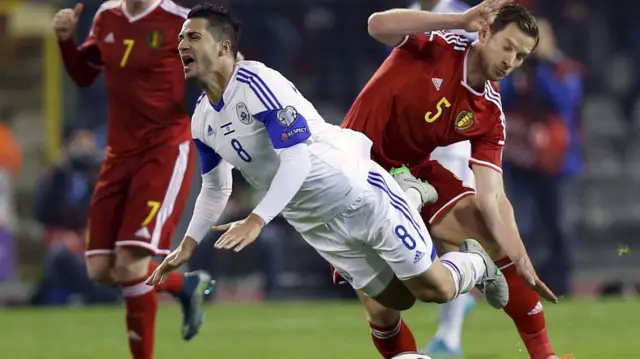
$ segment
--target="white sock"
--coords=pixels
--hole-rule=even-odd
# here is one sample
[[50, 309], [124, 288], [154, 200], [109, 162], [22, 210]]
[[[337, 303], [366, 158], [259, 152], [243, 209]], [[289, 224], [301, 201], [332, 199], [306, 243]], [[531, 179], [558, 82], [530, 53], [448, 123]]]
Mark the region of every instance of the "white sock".
[[422, 202], [422, 198], [420, 192], [414, 188], [410, 188], [405, 191], [405, 192], [411, 204], [419, 211], [423, 204]]
[[444, 304], [441, 307], [438, 323], [438, 328], [435, 337], [443, 340], [447, 347], [452, 349], [459, 348], [461, 344], [461, 335], [465, 313], [469, 301], [474, 299], [470, 293], [466, 293], [460, 295], [451, 301]]
[[466, 293], [473, 289], [475, 285], [482, 277], [486, 270], [486, 267], [483, 258], [478, 254], [472, 253], [450, 252], [440, 257], [441, 262], [451, 273], [456, 284], [456, 296]]

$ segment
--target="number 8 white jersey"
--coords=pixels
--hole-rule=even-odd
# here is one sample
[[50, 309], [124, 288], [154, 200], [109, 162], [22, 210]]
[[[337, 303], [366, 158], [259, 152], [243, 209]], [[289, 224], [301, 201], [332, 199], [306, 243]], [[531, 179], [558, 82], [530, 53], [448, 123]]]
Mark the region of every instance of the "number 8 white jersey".
[[219, 104], [211, 104], [203, 93], [198, 101], [192, 120], [192, 136], [201, 156], [203, 174], [213, 170], [224, 161], [240, 171], [246, 180], [257, 190], [266, 193], [279, 167], [278, 151], [303, 142], [308, 145], [312, 169], [300, 190], [282, 212], [284, 216], [298, 231], [304, 231], [326, 222], [345, 210], [362, 192], [366, 186], [371, 142], [361, 133], [343, 129], [325, 122], [310, 102], [306, 100], [288, 80], [278, 72], [254, 61], [240, 61], [237, 66]]

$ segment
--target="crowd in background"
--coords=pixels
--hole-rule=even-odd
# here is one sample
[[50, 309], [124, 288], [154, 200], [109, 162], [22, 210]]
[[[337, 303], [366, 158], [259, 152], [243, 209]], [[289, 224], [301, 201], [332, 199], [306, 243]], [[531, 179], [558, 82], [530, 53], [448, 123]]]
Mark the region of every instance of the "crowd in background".
[[[601, 211], [604, 205], [619, 206], [628, 202], [608, 203], [615, 194], [593, 195], [593, 187], [604, 186], [615, 192], [615, 171], [608, 177], [604, 170], [609, 164], [640, 158], [640, 147], [634, 145], [640, 126], [640, 82], [633, 66], [640, 62], [640, 44], [636, 41], [640, 28], [632, 13], [630, 2], [611, 0], [605, 3], [591, 0], [525, 1], [540, 18], [541, 40], [538, 50], [525, 65], [500, 84], [504, 111], [507, 115], [507, 146], [504, 154], [506, 183], [524, 240], [532, 252], [542, 278], [559, 294], [571, 294], [577, 249], [591, 245], [592, 239], [616, 225], [621, 238], [640, 229], [626, 222], [624, 216], [615, 217]], [[256, 59], [282, 72], [316, 105], [327, 121], [337, 124], [366, 81], [387, 54], [386, 49], [369, 38], [366, 26], [367, 17], [373, 12], [394, 7], [407, 7], [409, 2], [397, 0], [223, 0], [244, 24], [240, 48], [247, 59]], [[76, 297], [86, 303], [118, 301], [118, 292], [90, 283], [84, 272], [82, 256], [87, 209], [103, 151], [108, 107], [104, 82], [101, 78], [91, 88], [79, 90], [69, 86], [77, 97], [77, 107], [66, 110], [63, 155], [40, 178], [33, 192], [33, 215], [44, 228], [43, 244], [47, 249], [43, 258], [44, 275], [32, 299], [33, 304], [65, 303]], [[191, 263], [191, 268], [204, 268], [218, 275], [240, 276], [261, 273], [259, 297], [274, 298], [290, 295], [283, 287], [300, 288], [305, 283], [327, 287], [325, 263], [312, 253], [283, 221], [277, 220], [267, 227], [252, 251], [232, 258], [205, 245]], [[18, 173], [21, 161], [20, 148], [7, 126], [0, 121], [0, 281], [15, 277], [16, 247], [11, 235], [18, 223], [11, 209], [11, 185]], [[240, 177], [236, 175], [233, 194], [223, 220], [242, 218], [257, 201]], [[88, 32], [101, 0], [86, 0], [76, 39], [79, 43]], [[188, 96], [191, 109], [199, 92], [192, 86]], [[611, 126], [622, 126], [619, 134], [606, 129]], [[179, 2], [189, 7], [198, 1], [184, 0]], [[199, 178], [194, 178], [193, 192], [199, 189]], [[73, 6], [73, 1], [57, 1], [62, 6]], [[587, 107], [593, 101], [600, 106]]]

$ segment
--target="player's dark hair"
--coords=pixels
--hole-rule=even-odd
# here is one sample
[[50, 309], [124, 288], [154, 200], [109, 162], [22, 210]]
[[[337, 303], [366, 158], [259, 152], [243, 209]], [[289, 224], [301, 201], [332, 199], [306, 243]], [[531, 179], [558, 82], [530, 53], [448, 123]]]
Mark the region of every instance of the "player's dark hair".
[[230, 41], [234, 58], [237, 55], [241, 31], [241, 25], [223, 6], [206, 2], [194, 6], [190, 11], [187, 16], [188, 19], [200, 18], [208, 20], [208, 30], [214, 37], [218, 41], [226, 40]]
[[507, 4], [501, 8], [495, 18], [494, 22], [489, 26], [492, 33], [500, 32], [510, 24], [515, 24], [523, 33], [536, 39], [536, 47], [539, 39], [539, 31], [536, 19], [531, 12], [521, 5], [517, 4]]

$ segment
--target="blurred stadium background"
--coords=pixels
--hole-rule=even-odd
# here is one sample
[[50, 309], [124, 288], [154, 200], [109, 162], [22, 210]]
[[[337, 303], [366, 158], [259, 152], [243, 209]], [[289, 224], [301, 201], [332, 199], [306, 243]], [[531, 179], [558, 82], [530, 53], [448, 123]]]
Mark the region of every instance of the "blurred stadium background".
[[[530, 0], [525, 2], [550, 24], [551, 50], [547, 57], [535, 56], [522, 72], [510, 79], [515, 104], [506, 122], [515, 129], [512, 136], [528, 146], [505, 150], [506, 181], [524, 237], [542, 277], [566, 298], [611, 295], [637, 296], [640, 286], [638, 259], [640, 224], [640, 46], [636, 2], [625, 0]], [[1, 0], [0, 5], [0, 241], [0, 305], [9, 309], [0, 313], [0, 351], [14, 358], [81, 358], [102, 350], [109, 357], [125, 357], [126, 349], [118, 331], [121, 316], [116, 309], [49, 311], [12, 310], [19, 306], [59, 306], [119, 303], [119, 293], [87, 282], [82, 263], [83, 228], [92, 187], [104, 145], [107, 107], [103, 81], [80, 91], [65, 75], [50, 26], [55, 10], [74, 5], [69, 0]], [[324, 261], [282, 221], [276, 219], [253, 246], [238, 255], [214, 251], [209, 237], [193, 260], [190, 268], [209, 270], [220, 283], [214, 301], [247, 302], [235, 307], [215, 303], [210, 314], [211, 327], [203, 332], [231, 342], [237, 337], [260, 337], [247, 354], [286, 358], [310, 351], [313, 358], [329, 355], [354, 358], [375, 357], [361, 323], [364, 317], [355, 304], [257, 305], [262, 300], [323, 300], [333, 298], [354, 299], [350, 289], [333, 287]], [[244, 23], [241, 49], [246, 58], [260, 60], [286, 74], [317, 107], [327, 121], [338, 124], [352, 100], [389, 51], [367, 37], [366, 18], [374, 11], [410, 5], [404, 0], [228, 0], [219, 2], [229, 6]], [[637, 332], [624, 314], [637, 311], [633, 301], [600, 302], [574, 299], [549, 311], [552, 333], [561, 332], [558, 345], [582, 358], [638, 358], [639, 344], [631, 344]], [[482, 309], [465, 329], [468, 352], [479, 358], [525, 358], [507, 319]], [[559, 110], [548, 104], [561, 98], [544, 98], [537, 71], [549, 63], [558, 79], [571, 72], [581, 81], [578, 106]], [[242, 218], [257, 201], [238, 176], [225, 219]], [[192, 347], [172, 347], [177, 338], [170, 325], [158, 333], [168, 338], [158, 351], [158, 358], [180, 357], [208, 349], [206, 339]], [[409, 319], [426, 341], [435, 321], [435, 309], [422, 307]], [[76, 39], [82, 42], [101, 0], [86, 0]], [[81, 331], [97, 320], [116, 317], [103, 328], [105, 335], [94, 344], [82, 346], [96, 339]], [[297, 335], [295, 344], [269, 332], [271, 319], [284, 334]], [[65, 333], [53, 337], [57, 323], [72, 320]], [[474, 330], [487, 332], [487, 324], [493, 331], [488, 340], [474, 339]], [[191, 213], [188, 209], [174, 239], [179, 240]], [[621, 332], [603, 340], [600, 334], [607, 326]], [[191, 207], [200, 186], [198, 175], [193, 180]], [[508, 338], [504, 356], [490, 356]], [[236, 348], [227, 342], [220, 351], [229, 356]], [[237, 323], [224, 331], [214, 322]], [[192, 88], [189, 97], [191, 108], [199, 92]], [[534, 113], [521, 110], [532, 105], [545, 110]], [[80, 350], [60, 345], [71, 339]], [[546, 158], [563, 159], [546, 166]], [[170, 314], [162, 313], [160, 323], [166, 323]], [[30, 347], [28, 340], [38, 340], [41, 345]], [[239, 308], [228, 313], [219, 308]], [[184, 0], [186, 6], [198, 1]]]

